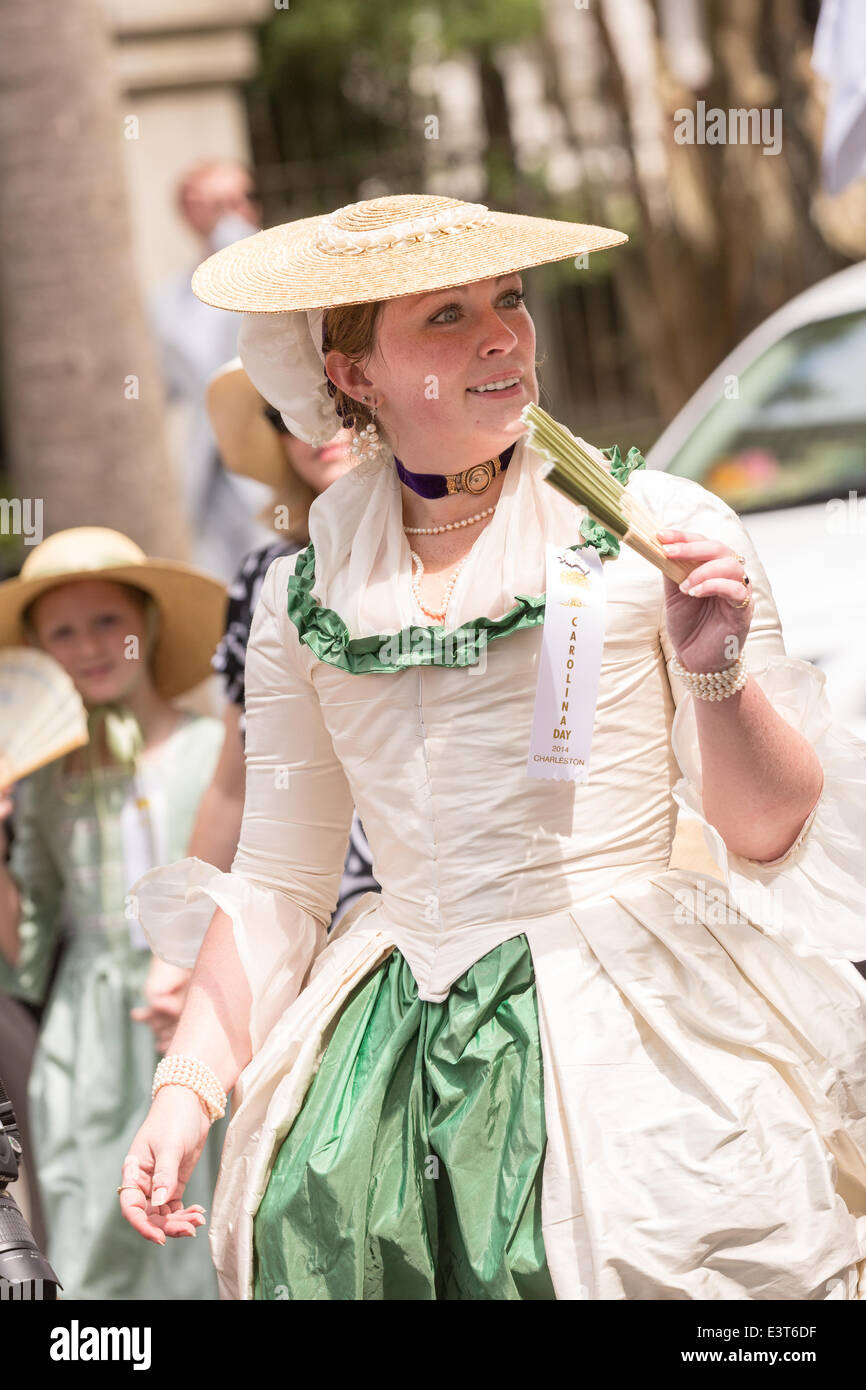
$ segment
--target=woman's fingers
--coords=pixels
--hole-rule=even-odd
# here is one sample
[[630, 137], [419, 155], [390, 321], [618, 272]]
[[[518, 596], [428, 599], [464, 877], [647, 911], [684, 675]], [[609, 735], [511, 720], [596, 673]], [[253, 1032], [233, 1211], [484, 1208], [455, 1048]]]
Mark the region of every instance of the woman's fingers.
[[164, 1151], [154, 1164], [154, 1174], [152, 1180], [147, 1170], [148, 1164], [140, 1162], [134, 1154], [128, 1155], [124, 1163], [121, 1190], [119, 1194], [122, 1214], [139, 1234], [156, 1244], [164, 1245], [167, 1238], [194, 1237], [198, 1228], [206, 1223], [204, 1209], [198, 1204], [184, 1206], [180, 1195], [159, 1200], [165, 1190], [172, 1191], [178, 1187], [177, 1172], [180, 1157]]
[[695, 597], [722, 597], [734, 605], [743, 604], [744, 598], [751, 596], [751, 589], [743, 583], [743, 567], [733, 554], [697, 566], [679, 586], [680, 591], [687, 595]]
[[743, 604], [743, 611], [746, 611], [745, 598], [751, 595], [751, 590], [739, 582], [723, 578], [718, 578], [705, 581], [684, 591], [687, 595], [699, 598], [711, 598], [716, 597], [723, 598], [735, 607]]
[[139, 1234], [156, 1244], [164, 1245], [167, 1238], [195, 1237], [196, 1231], [207, 1222], [204, 1213], [198, 1207], [186, 1208], [179, 1204], [175, 1210], [170, 1210], [168, 1205], [149, 1211], [147, 1200], [141, 1192], [128, 1188], [120, 1193], [121, 1209], [124, 1216]]
[[182, 1201], [184, 1188], [207, 1138], [209, 1121], [198, 1095], [181, 1085], [167, 1085], [160, 1090], [123, 1163], [120, 1196], [123, 1215], [140, 1235], [158, 1244], [164, 1244], [167, 1237], [192, 1237], [205, 1220], [205, 1212], [197, 1205], [185, 1206]]
[[173, 1238], [195, 1236], [197, 1229], [205, 1224], [206, 1219], [203, 1210], [197, 1206], [187, 1208], [178, 1204], [177, 1209], [168, 1211], [161, 1219], [165, 1222], [164, 1228], [166, 1235]]
[[147, 1199], [142, 1192], [131, 1189], [124, 1189], [120, 1193], [121, 1213], [137, 1233], [156, 1244], [165, 1245], [166, 1236], [155, 1214], [150, 1214], [147, 1209]]
[[657, 536], [663, 543], [665, 553], [685, 561], [692, 561], [693, 567], [686, 578], [678, 586], [681, 592], [697, 597], [723, 597], [733, 605], [741, 604], [745, 596], [751, 593], [750, 588], [742, 583], [743, 565], [736, 555], [720, 542], [692, 533], [671, 530], [658, 532]]
[[703, 536], [698, 533], [689, 533], [677, 531], [657, 533], [666, 555], [685, 561], [703, 561], [731, 554], [728, 548], [720, 541]]
[[730, 580], [741, 586], [744, 568], [735, 555], [729, 553], [720, 557], [711, 559], [697, 565], [679, 585], [680, 589], [686, 592], [705, 582], [715, 580]]
[[701, 533], [687, 532], [680, 529], [664, 529], [656, 531], [656, 536], [665, 543], [670, 542], [695, 541], [705, 541], [710, 539]]
[[151, 1182], [152, 1157], [149, 1153], [141, 1157], [130, 1151], [123, 1163], [119, 1195], [122, 1214], [138, 1233], [157, 1244], [165, 1244], [165, 1234], [153, 1221], [148, 1211]]
[[180, 1152], [169, 1147], [162, 1149], [155, 1164], [151, 1193], [151, 1202], [154, 1207], [163, 1206], [181, 1194], [176, 1191], [178, 1187], [178, 1171], [180, 1160]]

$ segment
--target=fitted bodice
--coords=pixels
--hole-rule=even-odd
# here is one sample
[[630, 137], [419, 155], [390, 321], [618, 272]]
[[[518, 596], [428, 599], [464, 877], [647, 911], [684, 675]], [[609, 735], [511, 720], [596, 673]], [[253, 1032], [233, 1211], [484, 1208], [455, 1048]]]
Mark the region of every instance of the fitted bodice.
[[[290, 884], [292, 900], [325, 921], [351, 807], [356, 806], [369, 841], [382, 896], [370, 907], [398, 937], [428, 997], [440, 997], [458, 975], [524, 920], [561, 912], [667, 868], [676, 825], [674, 786], [680, 773], [670, 739], [678, 692], [666, 668], [672, 652], [664, 621], [664, 580], [659, 571], [627, 547], [603, 556], [604, 636], [587, 780], [579, 782], [530, 778], [527, 768], [543, 630], [547, 545], [580, 545], [582, 512], [542, 481], [523, 443], [516, 452], [493, 517], [465, 560], [444, 630], [417, 627], [398, 481], [386, 467], [361, 480], [349, 473], [318, 499], [311, 510], [311, 546], [299, 555], [277, 559], [268, 575], [249, 648], [257, 674], [247, 694], [254, 732], [248, 751], [247, 811], [234, 870], [273, 887]], [[724, 503], [692, 482], [639, 469], [627, 486], [660, 522], [712, 534], [742, 527]], [[474, 663], [454, 654], [475, 640]]]
[[390, 674], [352, 674], [321, 661], [311, 662], [310, 676], [369, 841], [386, 912], [407, 927], [427, 922], [433, 932], [456, 930], [504, 917], [526, 917], [563, 908], [614, 882], [630, 868], [667, 865], [677, 816], [670, 790], [678, 774], [669, 743], [673, 706], [659, 634], [663, 594], [660, 575], [625, 547], [617, 559], [605, 561], [606, 628], [588, 780], [581, 782], [531, 779], [526, 772], [543, 627], [528, 627], [487, 644], [476, 667], [420, 666]]

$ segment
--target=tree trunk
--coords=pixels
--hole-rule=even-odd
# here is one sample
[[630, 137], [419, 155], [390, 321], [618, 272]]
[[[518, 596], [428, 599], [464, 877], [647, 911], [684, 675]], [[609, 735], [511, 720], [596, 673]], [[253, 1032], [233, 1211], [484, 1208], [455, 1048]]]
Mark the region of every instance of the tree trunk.
[[[582, 150], [581, 117], [593, 117], [592, 100], [613, 126], [610, 144], [620, 152], [626, 176], [594, 190], [594, 214], [601, 223], [618, 226], [625, 202], [636, 214], [632, 245], [617, 254], [614, 283], [662, 420], [667, 422], [730, 349], [771, 312], [812, 283], [845, 264], [811, 211], [818, 185], [819, 145], [811, 116], [815, 82], [808, 65], [811, 37], [797, 0], [730, 0], [724, 5], [693, 5], [712, 63], [705, 72], [679, 70], [657, 24], [665, 0], [596, 0], [582, 15], [565, 0], [543, 0], [550, 92], [562, 111], [575, 148]], [[699, 99], [706, 110], [784, 111], [784, 148], [769, 157], [758, 143], [676, 143], [675, 130], [681, 111], [696, 113]], [[564, 65], [585, 51], [588, 59], [578, 84]], [[649, 161], [639, 159], [649, 134], [659, 136]]]
[[127, 124], [117, 102], [105, 23], [97, 0], [0, 0], [0, 302], [2, 313], [4, 425], [12, 476], [20, 496], [42, 500], [44, 534], [74, 525], [109, 525], [130, 535], [151, 554], [183, 559], [188, 549], [184, 517], [164, 438], [162, 383], [136, 281], [121, 146]]

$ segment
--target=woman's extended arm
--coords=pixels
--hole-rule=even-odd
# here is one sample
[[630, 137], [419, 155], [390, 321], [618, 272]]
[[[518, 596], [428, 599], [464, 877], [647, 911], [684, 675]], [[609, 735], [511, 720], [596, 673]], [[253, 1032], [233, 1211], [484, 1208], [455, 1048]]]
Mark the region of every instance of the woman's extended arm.
[[[750, 677], [742, 689], [722, 701], [694, 700], [701, 759], [701, 788], [704, 817], [717, 829], [732, 853], [762, 862], [778, 859], [792, 846], [820, 796], [824, 780], [820, 760], [805, 738], [774, 709], [759, 685]], [[737, 606], [749, 593], [742, 583], [743, 566], [727, 543], [695, 533], [668, 529], [658, 533], [669, 555], [698, 565], [689, 577], [687, 593], [665, 578], [666, 625], [678, 657], [687, 671], [712, 672], [730, 666], [744, 646], [754, 617], [754, 601], [743, 608]], [[752, 550], [745, 530], [738, 545]], [[753, 552], [749, 563], [756, 571], [759, 563]]]
[[[174, 1084], [158, 1091], [146, 1120], [131, 1145], [121, 1173], [121, 1207], [126, 1218], [141, 1235], [157, 1244], [164, 1244], [167, 1236], [191, 1236], [204, 1219], [198, 1208], [184, 1209], [180, 1197], [206, 1142], [211, 1120], [195, 1092]], [[192, 1056], [212, 1069], [224, 1091], [229, 1094], [252, 1054], [249, 1033], [251, 995], [236, 947], [232, 920], [220, 909], [215, 910], [191, 978], [186, 1001], [171, 1047], [171, 1055]]]
[[251, 1001], [250, 989], [236, 948], [232, 921], [222, 909], [217, 909], [206, 934], [191, 979], [186, 1002], [173, 1039], [171, 1053], [195, 1056], [212, 1070], [228, 1095], [251, 1056], [249, 1028]]
[[797, 838], [823, 789], [823, 771], [818, 757], [805, 738], [775, 711], [756, 681], [750, 678], [742, 690], [721, 702], [696, 701], [696, 717], [701, 754], [704, 812], [708, 821], [718, 829], [729, 849], [735, 854], [765, 863], [785, 854]]
[[[181, 965], [193, 956], [208, 918], [201, 911], [208, 898], [217, 906], [198, 952], [187, 1002], [167, 1054], [191, 1056], [211, 1069], [226, 1093], [301, 988], [312, 961], [325, 942], [325, 930], [336, 903], [352, 817], [352, 798], [309, 676], [308, 655], [287, 615], [285, 593], [292, 564], [277, 559], [267, 573], [253, 619], [246, 665], [246, 793], [240, 839], [230, 874], [209, 869], [195, 857], [146, 875], [132, 890], [139, 895], [139, 916], [156, 949]], [[194, 1234], [198, 1214], [181, 1208], [182, 1193], [209, 1130], [206, 1110], [194, 1092], [178, 1084], [161, 1087], [124, 1163], [121, 1205], [128, 1220], [142, 1235], [161, 1244], [166, 1236]]]

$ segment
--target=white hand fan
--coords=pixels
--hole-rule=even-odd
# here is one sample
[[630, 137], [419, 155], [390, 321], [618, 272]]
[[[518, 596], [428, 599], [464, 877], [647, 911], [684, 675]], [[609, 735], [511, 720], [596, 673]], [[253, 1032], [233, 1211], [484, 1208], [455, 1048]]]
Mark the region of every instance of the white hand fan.
[[73, 681], [54, 658], [35, 648], [14, 647], [0, 651], [0, 788], [5, 788], [25, 775], [88, 742], [87, 711]]

